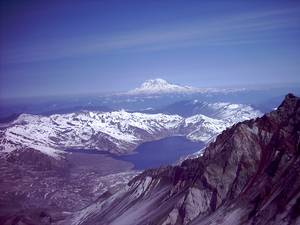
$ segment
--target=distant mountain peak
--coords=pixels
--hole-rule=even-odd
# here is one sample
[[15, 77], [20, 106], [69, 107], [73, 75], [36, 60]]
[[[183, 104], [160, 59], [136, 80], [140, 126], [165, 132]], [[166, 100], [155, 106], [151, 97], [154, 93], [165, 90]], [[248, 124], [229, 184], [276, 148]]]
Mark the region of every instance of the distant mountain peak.
[[147, 87], [149, 85], [170, 85], [166, 80], [159, 78], [155, 78], [157, 79], [150, 79], [145, 81], [142, 85], [142, 87]]
[[183, 86], [170, 83], [165, 80], [160, 78], [155, 78], [157, 79], [151, 79], [147, 80], [143, 83], [142, 83], [140, 87], [136, 88], [133, 90], [129, 91], [130, 94], [151, 94], [170, 93], [180, 93], [195, 92], [199, 89], [188, 86]]
[[191, 93], [189, 94], [196, 93], [227, 93], [240, 91], [244, 91], [246, 89], [242, 88], [198, 88], [189, 86], [185, 86], [171, 83], [165, 80], [160, 78], [155, 78], [157, 79], [150, 79], [143, 82], [140, 87], [133, 89], [126, 93], [126, 94], [135, 95], [143, 95], [164, 94], [184, 94]]

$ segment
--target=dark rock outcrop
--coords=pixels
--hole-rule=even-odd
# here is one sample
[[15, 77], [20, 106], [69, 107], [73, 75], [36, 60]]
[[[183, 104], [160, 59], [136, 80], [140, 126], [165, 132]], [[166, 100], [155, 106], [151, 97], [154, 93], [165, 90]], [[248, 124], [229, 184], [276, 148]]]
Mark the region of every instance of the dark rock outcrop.
[[202, 157], [186, 160], [179, 166], [148, 170], [132, 180], [126, 189], [73, 215], [72, 219], [66, 223], [81, 224], [114, 224], [147, 225], [154, 224], [158, 225], [205, 224], [287, 224], [293, 225], [300, 224], [300, 104], [300, 99], [292, 94], [288, 94], [278, 109], [267, 114], [260, 118], [239, 123], [228, 129], [218, 136], [216, 140], [207, 147]]

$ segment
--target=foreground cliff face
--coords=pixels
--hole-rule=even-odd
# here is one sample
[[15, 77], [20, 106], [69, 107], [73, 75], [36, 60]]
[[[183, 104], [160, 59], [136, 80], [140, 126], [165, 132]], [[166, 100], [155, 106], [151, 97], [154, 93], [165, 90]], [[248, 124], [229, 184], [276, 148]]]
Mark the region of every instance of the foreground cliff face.
[[200, 158], [186, 160], [179, 166], [148, 170], [135, 178], [129, 183], [128, 187], [109, 197], [103, 195], [98, 202], [73, 215], [67, 224], [104, 224], [133, 225], [154, 224], [158, 225], [207, 224], [300, 224], [300, 121], [300, 99], [289, 93], [278, 109], [260, 118], [239, 123], [228, 129], [218, 136], [215, 142], [211, 143]]

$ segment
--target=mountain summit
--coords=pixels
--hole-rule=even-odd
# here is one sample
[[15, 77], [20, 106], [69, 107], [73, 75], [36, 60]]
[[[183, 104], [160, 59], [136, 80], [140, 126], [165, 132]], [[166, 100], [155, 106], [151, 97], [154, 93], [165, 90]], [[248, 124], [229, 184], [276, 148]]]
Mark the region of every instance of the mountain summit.
[[152, 94], [171, 93], [184, 93], [195, 92], [199, 90], [196, 88], [191, 87], [187, 86], [182, 86], [174, 84], [169, 83], [165, 80], [160, 78], [156, 78], [158, 79], [153, 79], [147, 80], [139, 87], [133, 90], [129, 91], [130, 94]]
[[147, 80], [139, 87], [129, 91], [127, 94], [134, 95], [142, 95], [163, 94], [178, 94], [197, 93], [226, 93], [242, 91], [246, 90], [243, 88], [199, 88], [188, 86], [184, 86], [170, 83], [165, 80], [160, 78], [155, 78], [157, 79], [153, 79]]

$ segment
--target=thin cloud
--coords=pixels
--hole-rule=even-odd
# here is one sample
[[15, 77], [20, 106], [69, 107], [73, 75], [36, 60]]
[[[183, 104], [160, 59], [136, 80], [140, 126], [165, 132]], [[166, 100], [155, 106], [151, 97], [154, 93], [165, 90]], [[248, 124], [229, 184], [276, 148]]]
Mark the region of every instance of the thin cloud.
[[261, 41], [276, 40], [276, 32], [299, 32], [300, 28], [300, 8], [290, 9], [276, 10], [264, 12], [257, 12], [219, 18], [214, 20], [181, 24], [174, 24], [157, 28], [137, 31], [124, 34], [114, 35], [107, 37], [86, 37], [67, 39], [63, 39], [41, 43], [35, 45], [18, 47], [1, 52], [1, 57], [2, 64], [36, 62], [46, 60], [50, 60], [110, 52], [118, 50], [135, 51], [155, 51], [173, 48], [212, 45], [224, 45], [243, 44], [256, 43]]

